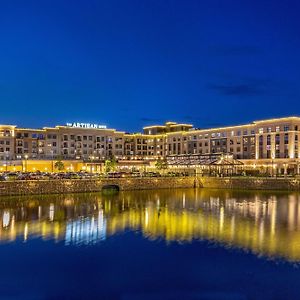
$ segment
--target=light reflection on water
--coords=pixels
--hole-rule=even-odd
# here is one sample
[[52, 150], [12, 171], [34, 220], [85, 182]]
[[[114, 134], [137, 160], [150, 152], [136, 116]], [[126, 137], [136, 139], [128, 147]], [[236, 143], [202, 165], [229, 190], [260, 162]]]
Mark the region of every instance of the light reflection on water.
[[4, 243], [19, 240], [27, 242], [34, 238], [50, 239], [63, 242], [67, 245], [92, 245], [118, 233], [122, 233], [128, 230], [140, 232], [149, 240], [163, 239], [168, 243], [174, 241], [182, 243], [191, 243], [194, 239], [205, 240], [223, 244], [227, 247], [236, 247], [262, 255], [270, 257], [280, 257], [290, 261], [300, 261], [300, 193], [248, 192], [196, 189], [184, 190], [165, 190], [124, 192], [111, 196], [106, 196], [99, 194], [87, 194], [60, 196], [51, 196], [19, 198], [0, 198], [0, 242]]

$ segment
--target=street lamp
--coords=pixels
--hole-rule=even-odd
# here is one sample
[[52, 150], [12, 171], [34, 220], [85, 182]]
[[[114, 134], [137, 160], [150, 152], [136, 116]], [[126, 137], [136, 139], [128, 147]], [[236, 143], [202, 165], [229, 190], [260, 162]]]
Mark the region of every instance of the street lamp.
[[5, 154], [5, 161], [6, 173], [8, 170], [8, 157], [9, 159], [8, 151], [6, 151]]
[[272, 172], [272, 178], [274, 175], [275, 168], [273, 168], [277, 166], [274, 165], [275, 154], [273, 152], [271, 156], [272, 169], [271, 174]]
[[24, 156], [25, 160], [25, 172], [27, 172], [27, 165], [28, 155], [27, 154]]
[[51, 154], [51, 170], [52, 174], [54, 170], [54, 165], [53, 160], [54, 156], [53, 158], [53, 150], [50, 150]]
[[90, 157], [91, 162], [90, 169], [90, 173], [92, 173], [93, 169], [93, 161], [95, 157], [93, 156]]

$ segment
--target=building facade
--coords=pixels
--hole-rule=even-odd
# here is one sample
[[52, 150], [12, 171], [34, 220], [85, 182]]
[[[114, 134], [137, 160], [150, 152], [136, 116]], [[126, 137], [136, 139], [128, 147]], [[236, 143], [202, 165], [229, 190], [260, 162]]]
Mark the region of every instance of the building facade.
[[0, 125], [0, 164], [6, 164], [11, 161], [34, 160], [52, 160], [56, 159], [86, 161], [101, 161], [113, 156], [120, 160], [156, 160], [163, 157], [191, 155], [211, 155], [218, 154], [231, 155], [234, 159], [239, 160], [246, 166], [253, 167], [270, 164], [281, 172], [287, 172], [292, 169], [294, 173], [299, 173], [299, 167], [300, 151], [299, 147], [300, 117], [286, 117], [281, 118], [258, 121], [243, 125], [206, 129], [196, 129], [190, 124], [178, 124], [174, 122], [168, 122], [164, 125], [148, 126], [143, 128], [143, 133], [132, 134], [91, 124], [73, 123], [66, 126], [47, 127], [40, 129], [21, 128], [11, 125]]

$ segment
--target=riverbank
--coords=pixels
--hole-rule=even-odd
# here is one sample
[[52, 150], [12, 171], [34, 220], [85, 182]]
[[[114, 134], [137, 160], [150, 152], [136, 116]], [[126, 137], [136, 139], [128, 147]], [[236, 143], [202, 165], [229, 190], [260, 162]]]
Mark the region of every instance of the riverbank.
[[108, 188], [113, 188], [119, 190], [142, 190], [163, 189], [186, 188], [196, 188], [231, 189], [254, 190], [296, 190], [300, 191], [300, 179], [290, 178], [270, 178], [248, 177], [195, 177], [192, 176], [188, 177], [166, 177], [144, 178], [113, 178], [80, 180], [76, 179], [66, 180], [41, 180], [19, 181], [0, 181], [0, 196], [47, 194], [59, 194], [93, 192], [98, 192]]
[[199, 186], [204, 188], [223, 189], [232, 189], [255, 190], [296, 190], [300, 191], [300, 178], [286, 178], [280, 177], [282, 178], [270, 177], [223, 177], [225, 178], [217, 177], [201, 177], [197, 180], [199, 181]]
[[166, 177], [144, 178], [114, 178], [92, 179], [78, 179], [46, 180], [6, 181], [0, 182], [0, 196], [23, 195], [46, 194], [61, 194], [87, 192], [98, 192], [108, 188], [112, 188], [120, 190], [136, 190], [159, 189], [190, 188], [199, 186], [198, 180], [194, 177]]

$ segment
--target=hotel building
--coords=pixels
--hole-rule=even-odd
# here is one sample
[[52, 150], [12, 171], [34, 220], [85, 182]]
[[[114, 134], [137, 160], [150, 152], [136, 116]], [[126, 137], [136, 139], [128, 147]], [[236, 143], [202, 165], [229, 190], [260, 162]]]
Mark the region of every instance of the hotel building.
[[[143, 128], [143, 133], [132, 134], [108, 128], [94, 124], [78, 123], [67, 124], [66, 126], [46, 127], [39, 129], [21, 128], [11, 125], [0, 125], [0, 166], [24, 165], [24, 160], [31, 161], [51, 161], [59, 159], [66, 161], [85, 162], [94, 163], [103, 161], [108, 158], [114, 156], [120, 161], [152, 161], [166, 157], [170, 163], [180, 161], [180, 159], [194, 161], [193, 166], [201, 165], [201, 158], [209, 157], [228, 156], [242, 163], [245, 169], [254, 168], [268, 168], [272, 166], [276, 173], [299, 173], [300, 155], [298, 138], [300, 133], [300, 117], [286, 117], [281, 118], [258, 121], [243, 125], [206, 129], [196, 129], [192, 124], [180, 124], [173, 122], [168, 122], [164, 125], [147, 126]], [[197, 158], [195, 161], [190, 158]]]

